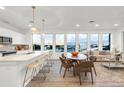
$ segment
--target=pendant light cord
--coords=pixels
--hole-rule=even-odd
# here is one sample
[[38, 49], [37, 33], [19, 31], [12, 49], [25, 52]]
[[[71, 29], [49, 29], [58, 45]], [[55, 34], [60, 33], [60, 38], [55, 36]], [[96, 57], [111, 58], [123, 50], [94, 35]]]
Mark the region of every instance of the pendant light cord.
[[43, 24], [42, 22], [43, 26], [43, 32], [44, 32], [45, 20], [46, 19], [42, 19]]
[[33, 13], [33, 24], [35, 23], [34, 19], [35, 21], [35, 8], [37, 7], [33, 6], [32, 5]]

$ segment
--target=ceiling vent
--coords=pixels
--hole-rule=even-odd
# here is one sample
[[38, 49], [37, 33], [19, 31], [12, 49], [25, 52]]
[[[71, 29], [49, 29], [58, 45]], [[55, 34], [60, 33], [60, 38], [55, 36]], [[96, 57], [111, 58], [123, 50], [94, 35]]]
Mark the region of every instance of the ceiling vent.
[[10, 24], [9, 21], [3, 20], [1, 20], [2, 22], [6, 24]]
[[29, 23], [33, 23], [33, 20], [32, 20], [30, 21], [29, 22]]
[[96, 22], [92, 20], [90, 21], [89, 22], [89, 23], [93, 23]]

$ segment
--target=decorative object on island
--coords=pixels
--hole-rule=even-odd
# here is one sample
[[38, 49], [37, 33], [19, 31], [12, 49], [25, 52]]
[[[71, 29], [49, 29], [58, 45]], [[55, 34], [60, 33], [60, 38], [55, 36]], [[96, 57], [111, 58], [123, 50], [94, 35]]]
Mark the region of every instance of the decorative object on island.
[[29, 45], [16, 45], [15, 48], [16, 51], [27, 50], [29, 50]]
[[72, 57], [77, 57], [79, 53], [80, 52], [72, 52], [71, 55], [72, 53]]

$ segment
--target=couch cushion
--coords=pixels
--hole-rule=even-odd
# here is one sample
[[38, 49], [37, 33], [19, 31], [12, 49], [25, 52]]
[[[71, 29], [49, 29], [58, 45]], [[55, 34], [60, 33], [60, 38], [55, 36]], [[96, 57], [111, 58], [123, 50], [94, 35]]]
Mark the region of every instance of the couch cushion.
[[99, 51], [99, 55], [110, 55], [110, 52], [108, 51]]
[[93, 51], [93, 55], [99, 55], [99, 51]]

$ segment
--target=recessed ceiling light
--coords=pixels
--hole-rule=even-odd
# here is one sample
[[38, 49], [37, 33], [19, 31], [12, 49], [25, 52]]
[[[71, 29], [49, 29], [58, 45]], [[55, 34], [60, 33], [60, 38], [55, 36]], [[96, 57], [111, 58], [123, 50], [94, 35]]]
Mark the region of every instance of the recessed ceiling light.
[[3, 10], [6, 8], [2, 6], [1, 7], [0, 5], [0, 9]]
[[76, 27], [80, 27], [80, 25], [78, 24], [76, 24]]
[[101, 26], [99, 24], [95, 24], [96, 28], [97, 27]]
[[115, 27], [116, 25], [116, 27], [120, 25], [118, 24], [114, 24]]

